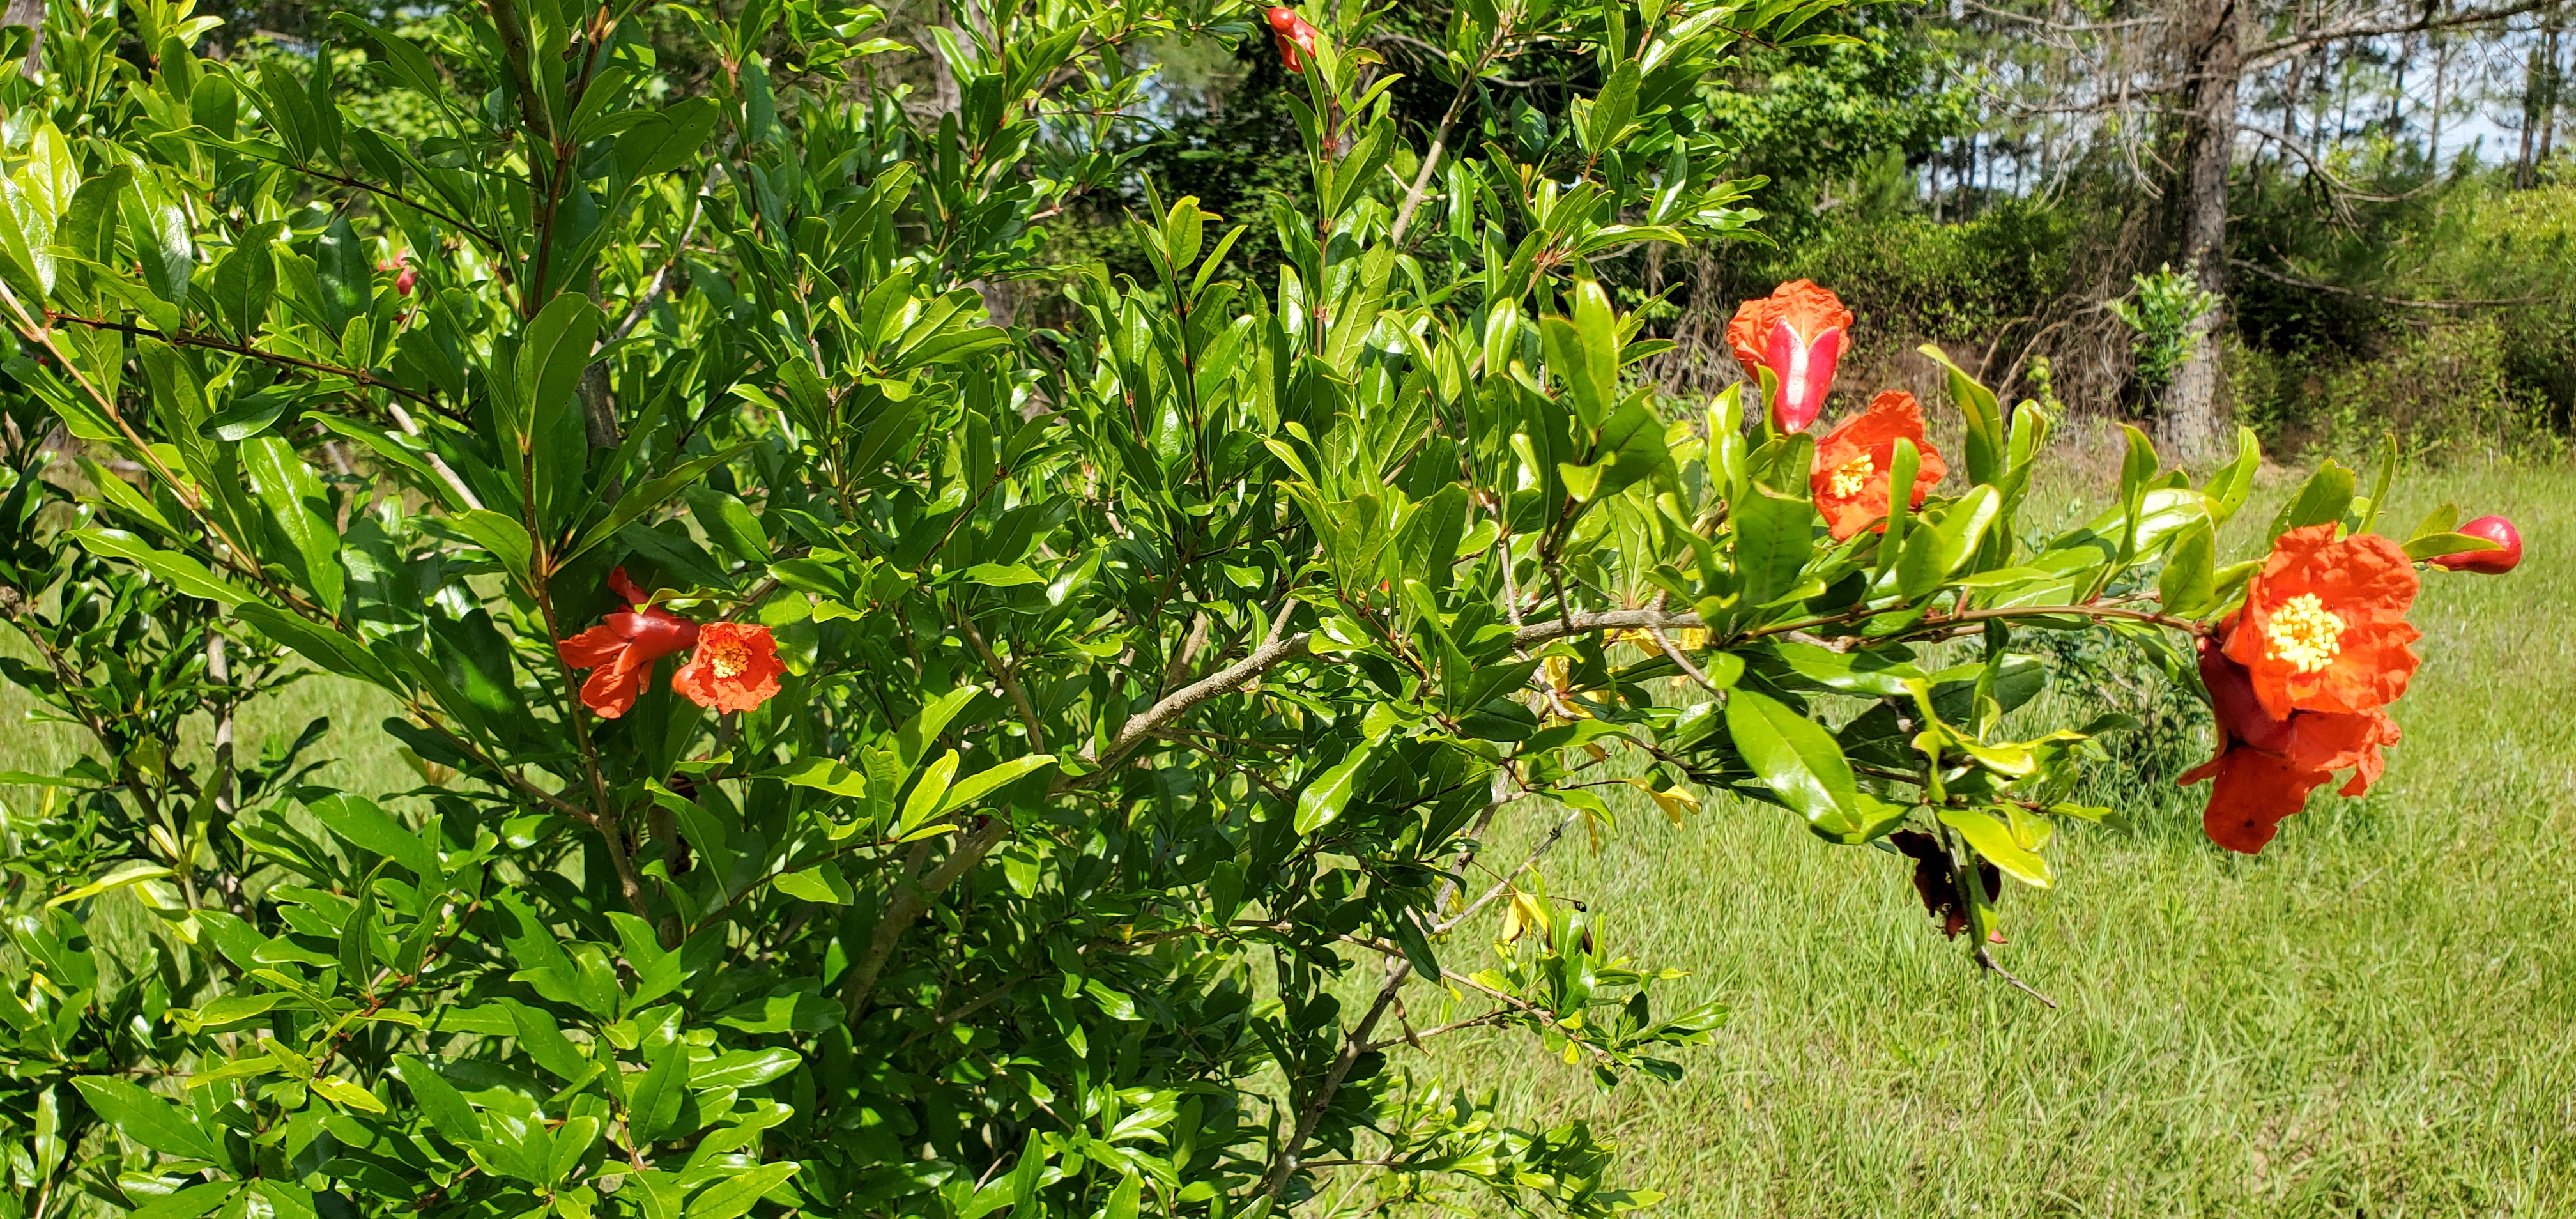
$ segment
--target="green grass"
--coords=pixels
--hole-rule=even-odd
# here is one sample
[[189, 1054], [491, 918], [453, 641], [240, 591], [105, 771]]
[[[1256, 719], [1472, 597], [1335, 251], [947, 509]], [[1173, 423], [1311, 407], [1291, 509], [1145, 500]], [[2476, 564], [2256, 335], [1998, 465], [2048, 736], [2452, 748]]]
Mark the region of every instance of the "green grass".
[[[2564, 472], [2466, 471], [2426, 478], [2390, 511], [2397, 531], [2440, 498], [2511, 515], [2524, 527], [2529, 562], [2510, 578], [2431, 578], [2417, 613], [2426, 665], [2398, 714], [2408, 735], [2381, 786], [2360, 801], [2321, 796], [2260, 858], [2230, 857], [2201, 839], [2194, 797], [2160, 800], [2133, 832], [2069, 828], [2052, 847], [2060, 888], [2007, 892], [2007, 965], [2062, 1005], [2053, 1011], [1982, 976], [1927, 924], [1899, 861], [1875, 851], [1824, 846], [1779, 812], [1718, 801], [1677, 830], [1640, 806], [1596, 855], [1574, 837], [1545, 862], [1549, 891], [1588, 902], [1619, 949], [1644, 963], [1690, 971], [1669, 998], [1724, 1001], [1734, 1014], [1713, 1045], [1685, 1052], [1682, 1083], [1633, 1082], [1605, 1095], [1519, 1034], [1458, 1033], [1411, 1066], [1456, 1086], [1500, 1090], [1511, 1119], [1586, 1115], [1628, 1150], [1622, 1180], [1667, 1191], [1664, 1216], [2420, 1216], [2576, 1214], [2576, 976], [2569, 973], [2576, 878], [2564, 852], [2576, 806], [2576, 629], [2576, 514]], [[243, 726], [248, 747], [326, 713], [341, 725], [323, 781], [378, 791], [414, 782], [372, 725], [384, 712], [347, 683], [310, 680]], [[79, 743], [62, 729], [14, 727], [6, 767], [51, 770]], [[18, 721], [25, 696], [0, 688], [0, 715]], [[1437, 1000], [1413, 993], [1417, 1026]]]
[[2055, 1011], [1980, 974], [1928, 924], [1900, 861], [1876, 851], [1825, 846], [1779, 811], [1717, 802], [1678, 830], [1641, 808], [1597, 855], [1572, 840], [1546, 863], [1548, 888], [1606, 917], [1613, 944], [1642, 963], [1690, 970], [1672, 998], [1725, 1002], [1733, 1015], [1712, 1046], [1685, 1053], [1682, 1083], [1635, 1082], [1605, 1095], [1519, 1034], [1460, 1033], [1429, 1064], [1448, 1085], [1500, 1089], [1507, 1115], [1586, 1115], [1627, 1150], [1623, 1180], [1664, 1190], [1667, 1216], [2418, 1216], [2576, 1214], [2575, 874], [2564, 848], [2575, 821], [2576, 575], [2566, 570], [2576, 527], [2564, 472], [2468, 471], [2419, 479], [2382, 525], [2399, 532], [2441, 498], [2513, 517], [2525, 531], [2527, 563], [2510, 577], [2431, 577], [2416, 611], [2426, 665], [2396, 712], [2407, 734], [2382, 784], [2357, 801], [2321, 794], [2259, 858], [2229, 856], [2199, 834], [2197, 791], [2124, 832], [2073, 826], [2051, 846], [2059, 888], [2006, 892], [2007, 966], [2062, 1005]]

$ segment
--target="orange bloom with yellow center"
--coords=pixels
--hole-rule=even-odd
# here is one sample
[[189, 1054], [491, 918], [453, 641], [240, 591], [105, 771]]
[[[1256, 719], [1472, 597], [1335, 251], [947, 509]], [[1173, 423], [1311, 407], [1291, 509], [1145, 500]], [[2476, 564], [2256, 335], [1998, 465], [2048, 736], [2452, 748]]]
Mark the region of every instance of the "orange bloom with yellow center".
[[2287, 720], [2295, 710], [2353, 715], [2382, 707], [2400, 697], [2420, 662], [2410, 645], [2421, 634], [2403, 619], [2419, 587], [2419, 578], [2401, 549], [2387, 538], [2367, 534], [2336, 540], [2334, 523], [2289, 530], [2278, 539], [2264, 569], [2249, 581], [2246, 606], [2223, 645], [2228, 658], [2244, 669], [2263, 711], [2274, 720]]
[[768, 627], [719, 621], [701, 626], [696, 652], [673, 676], [672, 688], [700, 706], [724, 712], [750, 711], [778, 694], [783, 667], [777, 657], [775, 641]]
[[1834, 540], [1842, 542], [1866, 530], [1883, 530], [1892, 505], [1890, 482], [1895, 444], [1899, 438], [1910, 441], [1920, 455], [1908, 505], [1919, 507], [1930, 490], [1946, 475], [1946, 464], [1926, 439], [1919, 404], [1909, 392], [1890, 391], [1879, 394], [1867, 410], [1839, 425], [1817, 445], [1811, 477], [1811, 492]]
[[1833, 293], [1805, 279], [1780, 284], [1770, 297], [1743, 302], [1728, 327], [1727, 338], [1747, 377], [1758, 385], [1762, 368], [1771, 370], [1777, 384], [1769, 407], [1773, 421], [1784, 432], [1803, 431], [1821, 412], [1854, 316]]

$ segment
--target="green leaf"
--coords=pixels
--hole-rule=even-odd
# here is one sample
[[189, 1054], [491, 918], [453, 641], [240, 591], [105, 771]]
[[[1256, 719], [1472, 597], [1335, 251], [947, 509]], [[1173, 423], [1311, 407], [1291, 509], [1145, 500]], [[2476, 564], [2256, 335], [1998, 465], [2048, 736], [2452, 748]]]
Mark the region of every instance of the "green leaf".
[[1766, 605], [1797, 585], [1797, 578], [1812, 552], [1815, 509], [1806, 499], [1779, 495], [1757, 487], [1744, 503], [1737, 505], [1734, 517], [1734, 553], [1737, 569], [1744, 581], [1743, 603], [1749, 606]]
[[269, 512], [269, 521], [295, 551], [297, 573], [325, 610], [337, 617], [343, 601], [346, 573], [338, 561], [339, 537], [329, 514], [331, 504], [318, 478], [284, 438], [260, 435], [240, 443], [240, 454], [250, 485]]
[[1765, 788], [1807, 819], [1813, 830], [1836, 841], [1854, 841], [1867, 830], [1866, 812], [1845, 755], [1825, 727], [1774, 699], [1741, 686], [1730, 693], [1724, 715], [1732, 741]]
[[2192, 528], [2176, 542], [2159, 579], [2159, 600], [2165, 613], [2191, 616], [2208, 607], [2212, 599], [2215, 577], [2213, 528], [2204, 525]]
[[1624, 135], [1634, 114], [1640, 86], [1640, 68], [1637, 59], [1622, 59], [1591, 102], [1585, 118], [1584, 132], [1587, 150], [1596, 154], [1611, 151]]
[[748, 507], [736, 496], [706, 486], [691, 486], [681, 495], [708, 538], [745, 563], [764, 565], [771, 560], [770, 540]]
[[420, 1058], [405, 1053], [395, 1057], [392, 1072], [408, 1087], [430, 1127], [451, 1143], [462, 1146], [485, 1137], [485, 1131], [479, 1118], [457, 1089]]
[[855, 901], [855, 895], [839, 868], [827, 861], [807, 869], [779, 875], [773, 882], [775, 888], [793, 897], [822, 904], [847, 905]]
[[1980, 484], [1950, 506], [1938, 525], [1916, 528], [1907, 540], [1898, 567], [1899, 593], [1909, 601], [1921, 598], [1944, 582], [1974, 555], [1988, 528], [2000, 517], [2001, 498], [1992, 486]]
[[787, 784], [855, 798], [864, 798], [868, 793], [868, 781], [865, 777], [837, 760], [817, 757], [801, 759], [762, 773], [760, 777], [774, 779]]
[[264, 1014], [286, 997], [276, 991], [252, 995], [230, 995], [215, 999], [196, 1010], [195, 1023], [200, 1029], [230, 1024]]
[[362, 642], [260, 602], [245, 602], [235, 611], [238, 618], [271, 639], [285, 645], [328, 671], [374, 683], [389, 690], [402, 691], [405, 687]]
[[1294, 815], [1294, 829], [1300, 836], [1310, 834], [1330, 824], [1340, 816], [1349, 800], [1374, 764], [1384, 737], [1369, 740], [1339, 762], [1327, 769], [1299, 794]]
[[557, 558], [558, 565], [566, 563], [614, 536], [627, 525], [665, 505], [685, 488], [703, 479], [709, 471], [733, 459], [752, 447], [754, 442], [745, 442], [716, 453], [695, 457], [631, 490], [619, 500], [608, 516], [585, 531], [579, 540]]
[[1023, 564], [980, 563], [967, 568], [961, 575], [970, 582], [996, 588], [1007, 588], [1046, 583], [1046, 579]]
[[307, 809], [324, 827], [354, 846], [396, 862], [425, 882], [438, 882], [445, 874], [434, 849], [418, 835], [401, 825], [370, 799], [350, 793], [334, 793], [306, 804]]
[[[1908, 694], [1908, 682], [1923, 680], [1927, 676], [1920, 667], [1865, 647], [1842, 651], [1807, 643], [1775, 639], [1755, 646], [1745, 653], [1755, 671], [1777, 688], [1819, 688], [1864, 697], [1902, 697]], [[1730, 658], [1727, 654], [1719, 654], [1718, 663]]]
[[1141, 1174], [1131, 1172], [1124, 1175], [1117, 1186], [1113, 1189], [1102, 1213], [1102, 1219], [1138, 1219], [1143, 1179]]
[[2047, 860], [2016, 842], [2009, 827], [2001, 820], [1986, 812], [1969, 809], [1951, 809], [1940, 812], [1939, 821], [1959, 831], [1977, 853], [2017, 880], [2037, 888], [2051, 888], [2053, 881]]
[[[366, 243], [343, 216], [334, 219], [313, 244], [312, 260], [323, 323], [332, 336], [343, 334], [350, 319], [370, 311], [373, 301], [373, 265]], [[298, 89], [268, 89], [272, 118], [279, 113], [278, 102], [285, 101], [286, 108], [309, 115], [309, 106]], [[263, 66], [263, 83], [278, 61]]]
[[2403, 544], [2402, 549], [2408, 559], [2421, 561], [2445, 555], [2502, 549], [2499, 544], [2490, 539], [2452, 532], [2441, 532], [2417, 536]]
[[899, 818], [896, 832], [898, 836], [908, 834], [937, 815], [943, 806], [942, 801], [959, 764], [959, 754], [952, 749], [930, 764], [906, 801]]
[[735, 1219], [751, 1210], [763, 1195], [784, 1182], [798, 1170], [799, 1165], [793, 1162], [773, 1162], [723, 1177], [691, 1199], [685, 1213], [685, 1219]]
[[533, 594], [533, 544], [524, 525], [519, 521], [487, 509], [470, 509], [447, 518], [453, 527], [492, 554], [519, 584]]
[[803, 1060], [794, 1052], [781, 1047], [760, 1051], [730, 1051], [700, 1065], [689, 1081], [690, 1087], [696, 1090], [752, 1087], [780, 1077], [795, 1069]]
[[1917, 350], [1942, 366], [1946, 375], [1950, 400], [1959, 407], [1966, 421], [1965, 466], [1968, 481], [1973, 485], [1995, 484], [2003, 480], [2009, 449], [2001, 409], [1995, 394], [1958, 367], [1937, 345], [1925, 344]]
[[344, 1107], [364, 1112], [381, 1114], [387, 1111], [385, 1104], [366, 1089], [333, 1075], [321, 1075], [308, 1082], [308, 1086], [316, 1093]]
[[51, 898], [45, 904], [45, 909], [52, 909], [144, 881], [173, 876], [171, 869], [139, 860], [128, 860], [98, 879]]
[[2334, 461], [2326, 460], [2277, 516], [2266, 538], [2267, 543], [2289, 530], [2342, 520], [2350, 506], [2356, 482], [2356, 472]]
[[918, 765], [928, 749], [956, 716], [984, 693], [979, 687], [963, 686], [928, 702], [897, 732], [895, 742], [898, 762], [905, 776]]
[[79, 540], [84, 548], [99, 556], [130, 561], [148, 570], [185, 595], [216, 602], [228, 610], [249, 599], [249, 595], [235, 585], [212, 574], [201, 562], [186, 554], [158, 549], [131, 532], [102, 528], [85, 528], [66, 531], [68, 536]]
[[219, 1181], [194, 1185], [151, 1200], [127, 1214], [126, 1219], [195, 1219], [230, 1201], [234, 1194], [243, 1188], [241, 1182]]
[[954, 784], [939, 803], [939, 816], [976, 803], [991, 793], [1038, 769], [1053, 765], [1056, 759], [1053, 754], [1033, 754], [1014, 759], [989, 768]]
[[603, 315], [583, 294], [567, 292], [553, 297], [521, 332], [514, 374], [519, 397], [529, 411], [535, 436], [549, 434], [542, 422], [548, 412], [569, 408], [578, 381], [589, 363]]
[[145, 280], [155, 295], [175, 307], [185, 306], [194, 264], [194, 251], [188, 215], [177, 197], [157, 178], [139, 179], [125, 196], [134, 252]]
[[2456, 503], [2446, 501], [2428, 513], [2409, 534], [2409, 538], [2419, 538], [2434, 534], [2450, 533], [2454, 531], [2460, 519], [2460, 511]]
[[207, 1136], [199, 1122], [172, 1103], [129, 1083], [108, 1078], [81, 1076], [72, 1081], [92, 1110], [124, 1136], [150, 1149], [182, 1158], [222, 1163], [229, 1162]]
[[502, 1003], [512, 1016], [520, 1049], [542, 1068], [572, 1084], [583, 1083], [598, 1070], [598, 1066], [565, 1037], [552, 1014], [515, 1000], [503, 999]]
[[676, 1037], [666, 1043], [654, 1054], [650, 1066], [632, 1092], [629, 1113], [630, 1133], [638, 1146], [657, 1141], [672, 1134], [687, 1095], [688, 1075], [688, 1045]]

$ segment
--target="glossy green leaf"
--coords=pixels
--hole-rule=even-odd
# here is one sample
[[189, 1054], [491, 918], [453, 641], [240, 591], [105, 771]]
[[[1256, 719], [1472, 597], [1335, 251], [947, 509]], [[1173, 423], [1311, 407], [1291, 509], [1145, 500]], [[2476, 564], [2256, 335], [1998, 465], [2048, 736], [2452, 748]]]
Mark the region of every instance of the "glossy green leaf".
[[2421, 561], [2445, 555], [2502, 549], [2500, 545], [2491, 539], [2452, 532], [2439, 532], [2417, 536], [2403, 544], [2402, 549], [2408, 559]]
[[2213, 530], [2204, 526], [2187, 532], [2174, 546], [2159, 577], [2158, 598], [2164, 612], [2188, 616], [2196, 615], [2211, 606], [2215, 578]]
[[92, 1110], [122, 1135], [143, 1146], [169, 1155], [221, 1164], [227, 1162], [196, 1119], [168, 1101], [130, 1083], [97, 1076], [79, 1076], [71, 1081]]
[[737, 1219], [750, 1211], [762, 1195], [775, 1188], [797, 1172], [799, 1165], [790, 1161], [765, 1164], [723, 1177], [690, 1199], [684, 1219]]
[[2047, 860], [2018, 843], [2006, 823], [1989, 813], [1972, 809], [1947, 809], [1939, 813], [1939, 821], [1957, 830], [1977, 853], [2013, 878], [2031, 886], [2044, 889], [2052, 887], [2053, 879]]
[[330, 500], [312, 469], [285, 439], [273, 436], [255, 436], [240, 444], [241, 459], [251, 487], [267, 510], [269, 522], [292, 549], [297, 574], [325, 610], [337, 616], [341, 609], [346, 587], [346, 574], [338, 559], [339, 537], [330, 515]]
[[1299, 795], [1296, 804], [1294, 827], [1300, 836], [1311, 834], [1328, 826], [1338, 818], [1374, 766], [1384, 741], [1377, 737], [1364, 743], [1316, 777]]
[[170, 584], [173, 589], [190, 596], [214, 601], [228, 609], [250, 598], [250, 594], [228, 581], [214, 576], [199, 560], [183, 553], [157, 549], [138, 536], [118, 529], [87, 528], [67, 531], [92, 553], [136, 563]]
[[1793, 587], [1813, 550], [1814, 507], [1808, 501], [1758, 489], [1735, 510], [1733, 558], [1744, 581], [1743, 602], [1755, 606], [1768, 604]]
[[1738, 688], [1730, 693], [1725, 710], [1726, 725], [1735, 746], [1767, 790], [1805, 817], [1818, 832], [1838, 839], [1859, 833], [1863, 826], [1861, 804], [1848, 761], [1826, 728], [1774, 699], [1750, 689]]

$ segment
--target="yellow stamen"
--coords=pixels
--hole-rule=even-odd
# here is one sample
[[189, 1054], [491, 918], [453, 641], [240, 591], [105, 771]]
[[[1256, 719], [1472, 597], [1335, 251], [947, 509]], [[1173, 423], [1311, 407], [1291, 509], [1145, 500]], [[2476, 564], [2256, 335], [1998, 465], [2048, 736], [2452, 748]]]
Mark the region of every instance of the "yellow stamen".
[[1829, 492], [1837, 498], [1851, 498], [1860, 494], [1875, 471], [1874, 460], [1866, 454], [1834, 468], [1829, 475]]
[[709, 661], [717, 677], [729, 679], [738, 676], [748, 668], [749, 660], [746, 648], [739, 643], [729, 641], [714, 646], [710, 651]]
[[2326, 608], [2315, 594], [2302, 594], [2292, 597], [2272, 613], [2266, 627], [2267, 658], [2287, 661], [2295, 672], [2310, 673], [2326, 668], [2340, 653], [2340, 638], [2347, 626], [2342, 619]]

